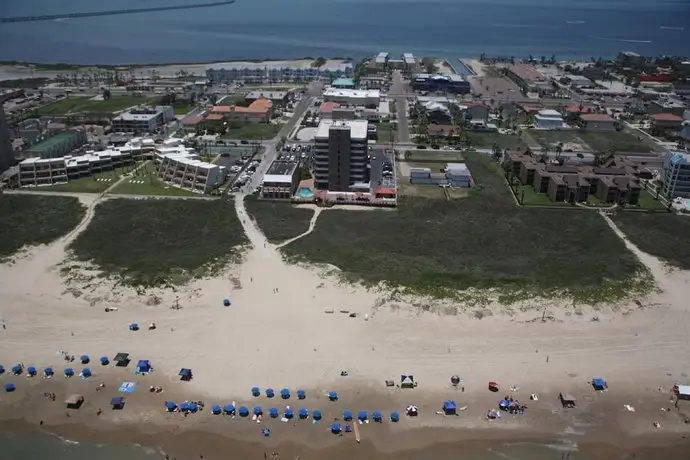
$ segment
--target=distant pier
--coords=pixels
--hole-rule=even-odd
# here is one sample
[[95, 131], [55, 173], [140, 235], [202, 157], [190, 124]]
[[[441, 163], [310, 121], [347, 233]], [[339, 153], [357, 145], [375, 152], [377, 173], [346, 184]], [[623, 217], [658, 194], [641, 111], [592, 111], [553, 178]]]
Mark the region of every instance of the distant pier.
[[147, 8], [125, 9], [93, 12], [71, 13], [47, 15], [29, 16], [5, 17], [0, 17], [0, 24], [5, 23], [15, 23], [41, 21], [47, 21], [59, 19], [68, 19], [107, 16], [131, 14], [176, 10], [182, 10], [214, 7], [227, 5], [235, 3], [235, 0], [222, 1], [187, 5], [165, 6]]

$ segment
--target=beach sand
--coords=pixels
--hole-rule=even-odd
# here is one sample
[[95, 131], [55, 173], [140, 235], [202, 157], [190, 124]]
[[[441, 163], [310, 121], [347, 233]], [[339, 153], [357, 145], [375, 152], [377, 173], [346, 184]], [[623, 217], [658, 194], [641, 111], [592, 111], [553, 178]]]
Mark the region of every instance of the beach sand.
[[[425, 415], [396, 424], [368, 425], [362, 428], [366, 446], [387, 458], [385, 452], [480, 438], [556, 439], [580, 444], [636, 446], [685, 441], [690, 425], [684, 423], [690, 404], [682, 401], [677, 409], [669, 402], [671, 385], [688, 377], [686, 350], [690, 326], [686, 296], [689, 278], [685, 272], [669, 272], [651, 256], [639, 254], [654, 273], [663, 291], [637, 303], [597, 308], [569, 305], [565, 301], [533, 302], [506, 310], [496, 306], [480, 310], [428, 299], [393, 299], [385, 292], [339, 283], [332, 267], [289, 265], [251, 222], [238, 199], [236, 207], [253, 244], [242, 263], [217, 278], [196, 281], [175, 291], [156, 290], [143, 294], [116, 285], [101, 277], [68, 286], [59, 272], [66, 256], [65, 247], [92, 218], [94, 201], [84, 202], [90, 207], [84, 222], [71, 234], [46, 247], [33, 248], [10, 264], [0, 266], [0, 318], [6, 326], [0, 332], [0, 362], [7, 368], [18, 362], [43, 368], [52, 365], [59, 376], [48, 381], [4, 374], [0, 382], [16, 381], [17, 391], [0, 395], [0, 417], [17, 426], [20, 418], [35, 427], [40, 419], [53, 431], [99, 439], [106, 437], [157, 443], [183, 431], [222, 437], [208, 445], [241, 439], [249, 444], [236, 447], [257, 453], [267, 443], [304, 458], [320, 458], [316, 447], [352, 454], [354, 442], [326, 435], [327, 422], [343, 408], [403, 412], [407, 404], [418, 404]], [[227, 417], [212, 417], [206, 412], [186, 417], [164, 413], [163, 400], [203, 399], [209, 406], [238, 400], [253, 408], [250, 387], [307, 389], [306, 408], [330, 408], [319, 427], [268, 422], [275, 431], [270, 438], [260, 437], [257, 426], [244, 420], [227, 427]], [[89, 364], [95, 376], [88, 380], [61, 378], [64, 363], [60, 351], [92, 358], [130, 352], [133, 363], [126, 369]], [[484, 414], [508, 393], [530, 405], [524, 417], [488, 422]], [[123, 379], [140, 382], [123, 411], [111, 412], [106, 405]], [[77, 391], [88, 399], [82, 410], [66, 418], [62, 400]], [[445, 398], [469, 407], [458, 417], [435, 416]], [[385, 379], [398, 381], [401, 374], [414, 374], [418, 388], [405, 391], [384, 386]], [[571, 411], [561, 409], [556, 397], [561, 390], [576, 395], [581, 406]], [[134, 376], [133, 368], [138, 359], [149, 359], [156, 371], [146, 376]], [[609, 381], [609, 392], [595, 394], [588, 382], [597, 375]], [[178, 370], [191, 367], [195, 377], [189, 382], [179, 382]], [[464, 392], [450, 386], [450, 377], [456, 373], [464, 379]], [[325, 393], [337, 389], [343, 398], [337, 403], [326, 403]], [[161, 395], [149, 394], [147, 387], [159, 383], [166, 391]], [[486, 389], [489, 380], [498, 382], [502, 390], [495, 395]], [[40, 396], [46, 391], [57, 393], [57, 403]], [[135, 321], [143, 328], [136, 332], [128, 330], [128, 324]], [[95, 391], [100, 381], [107, 383], [107, 391]], [[527, 401], [530, 393], [538, 393], [539, 402]], [[95, 408], [102, 408], [107, 412], [96, 418]], [[223, 298], [231, 299], [231, 307], [223, 307]], [[105, 307], [118, 307], [116, 312], [104, 312]], [[635, 407], [635, 413], [625, 409], [624, 403]], [[293, 399], [294, 408], [304, 407]], [[155, 321], [156, 330], [146, 330]], [[181, 309], [170, 309], [177, 301]]]

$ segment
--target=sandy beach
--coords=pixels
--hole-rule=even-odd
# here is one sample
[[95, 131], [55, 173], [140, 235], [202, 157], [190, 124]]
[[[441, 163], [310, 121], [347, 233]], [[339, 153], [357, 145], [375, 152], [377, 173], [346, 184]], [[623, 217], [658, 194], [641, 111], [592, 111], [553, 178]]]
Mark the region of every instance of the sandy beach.
[[[236, 207], [253, 245], [242, 263], [216, 278], [197, 281], [173, 291], [158, 290], [141, 294], [98, 277], [67, 283], [60, 273], [66, 258], [65, 247], [91, 219], [94, 197], [81, 198], [90, 211], [76, 231], [46, 247], [31, 248], [12, 263], [0, 266], [1, 317], [0, 362], [7, 370], [0, 382], [16, 382], [17, 391], [0, 395], [1, 418], [37, 425], [40, 419], [53, 430], [97, 438], [122, 430], [121, 438], [131, 439], [132, 425], [145, 424], [138, 438], [183, 430], [205, 432], [248, 441], [256, 453], [268, 443], [305, 458], [319, 458], [310, 448], [340, 448], [340, 438], [326, 435], [328, 424], [344, 408], [403, 412], [408, 403], [420, 406], [420, 417], [362, 428], [370, 446], [386, 458], [386, 450], [415, 449], [428, 442], [435, 444], [476, 436], [562, 439], [573, 443], [654, 444], [656, 440], [683, 443], [690, 427], [685, 421], [690, 403], [681, 401], [677, 409], [670, 400], [672, 384], [687, 379], [689, 363], [685, 353], [690, 326], [686, 298], [689, 276], [684, 272], [669, 272], [651, 256], [639, 254], [656, 276], [662, 292], [626, 305], [591, 307], [571, 305], [564, 301], [532, 302], [509, 309], [493, 306], [480, 309], [425, 299], [392, 299], [389, 294], [338, 282], [331, 267], [310, 267], [286, 264], [275, 246], [268, 244], [238, 203]], [[227, 417], [209, 416], [210, 405], [233, 402], [282, 408], [285, 401], [253, 400], [249, 389], [253, 387], [306, 389], [308, 397], [292, 406], [324, 410], [322, 425], [269, 423], [274, 433], [268, 438], [260, 437], [257, 426], [243, 419], [226, 430]], [[507, 394], [529, 405], [525, 416], [488, 422], [485, 413]], [[79, 363], [65, 364], [59, 351], [91, 356], [91, 379], [62, 378], [63, 367], [83, 368]], [[164, 400], [204, 399], [208, 411], [186, 417], [164, 412]], [[7, 375], [14, 363], [55, 368], [58, 377], [48, 380]], [[110, 411], [108, 403], [122, 380], [139, 382], [122, 411]], [[126, 369], [100, 365], [97, 361], [102, 354], [112, 359], [117, 352], [129, 352], [133, 363]], [[86, 407], [66, 418], [63, 399], [76, 391], [86, 397]], [[412, 390], [384, 387], [385, 379], [398, 381], [401, 374], [414, 375], [419, 387]], [[435, 415], [446, 398], [468, 408], [456, 418]], [[578, 398], [578, 409], [562, 410], [556, 396], [564, 390]], [[132, 373], [138, 359], [149, 359], [156, 371], [143, 377]], [[596, 394], [589, 383], [595, 375], [607, 379], [609, 391]], [[195, 377], [189, 382], [179, 382], [178, 370], [191, 367]], [[463, 377], [464, 393], [450, 384], [452, 374]], [[329, 403], [324, 395], [333, 389], [342, 395], [338, 403]], [[487, 391], [488, 380], [500, 383], [500, 393]], [[148, 393], [149, 385], [162, 385], [163, 395]], [[45, 391], [57, 393], [56, 403], [41, 396]], [[132, 321], [142, 325], [136, 333], [127, 328]], [[539, 394], [539, 402], [528, 401], [530, 393]], [[231, 307], [223, 307], [223, 298], [231, 300]], [[95, 390], [102, 381], [107, 387], [102, 391]], [[98, 407], [106, 411], [97, 418]], [[146, 330], [153, 321], [156, 330]]]

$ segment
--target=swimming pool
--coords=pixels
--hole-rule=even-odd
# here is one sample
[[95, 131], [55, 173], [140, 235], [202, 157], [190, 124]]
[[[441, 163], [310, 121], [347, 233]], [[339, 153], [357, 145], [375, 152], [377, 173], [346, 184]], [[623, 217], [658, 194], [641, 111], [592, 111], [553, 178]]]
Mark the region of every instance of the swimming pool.
[[301, 198], [312, 198], [314, 197], [313, 193], [310, 188], [304, 187], [300, 187], [297, 192], [297, 196]]

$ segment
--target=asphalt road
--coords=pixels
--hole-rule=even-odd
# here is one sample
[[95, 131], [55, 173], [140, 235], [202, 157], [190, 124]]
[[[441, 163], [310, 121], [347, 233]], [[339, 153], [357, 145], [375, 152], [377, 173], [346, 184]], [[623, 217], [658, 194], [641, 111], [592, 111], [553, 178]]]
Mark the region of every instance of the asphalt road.
[[397, 136], [398, 142], [410, 142], [410, 135], [407, 115], [407, 100], [406, 96], [407, 90], [407, 85], [400, 71], [397, 70], [393, 72], [393, 82], [391, 88], [391, 93], [395, 95], [394, 98], [396, 102], [397, 114]]

